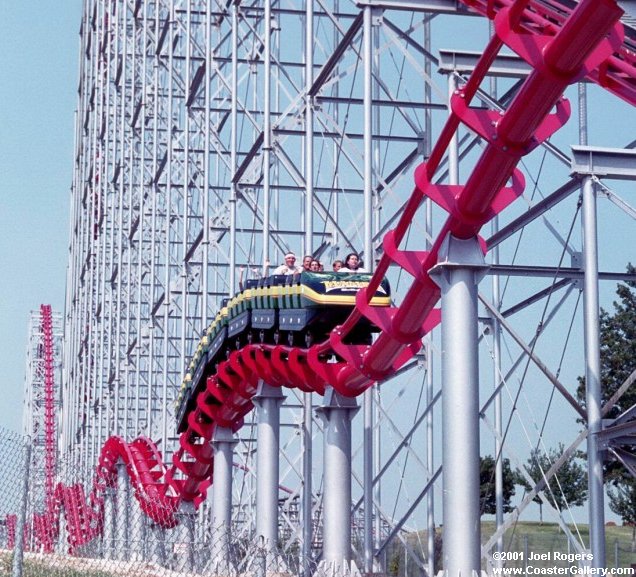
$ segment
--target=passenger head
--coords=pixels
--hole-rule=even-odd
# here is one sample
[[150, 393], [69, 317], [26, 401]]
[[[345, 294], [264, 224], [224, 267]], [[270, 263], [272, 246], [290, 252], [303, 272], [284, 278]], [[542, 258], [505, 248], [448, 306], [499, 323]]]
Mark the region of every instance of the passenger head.
[[349, 253], [346, 257], [344, 262], [344, 266], [351, 270], [356, 270], [360, 267], [359, 258], [357, 253]]
[[313, 259], [310, 264], [310, 266], [309, 270], [313, 272], [319, 272], [321, 269], [321, 265], [319, 261], [315, 259]]
[[310, 266], [312, 261], [314, 260], [312, 256], [311, 255], [307, 255], [303, 257], [303, 269], [306, 270], [310, 270]]
[[340, 270], [343, 266], [343, 261], [341, 260], [335, 260], [332, 264], [333, 271], [336, 272]]
[[287, 253], [286, 253], [284, 258], [286, 266], [292, 267], [295, 265], [296, 257], [294, 253], [293, 252], [289, 252]]

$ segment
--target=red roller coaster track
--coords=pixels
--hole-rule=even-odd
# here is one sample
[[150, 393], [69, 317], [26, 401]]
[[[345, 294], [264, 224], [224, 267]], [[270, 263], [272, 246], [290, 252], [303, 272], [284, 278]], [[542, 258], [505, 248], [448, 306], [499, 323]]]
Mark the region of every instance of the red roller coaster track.
[[[253, 407], [252, 400], [259, 378], [270, 384], [323, 394], [328, 383], [343, 395], [354, 396], [398, 370], [420, 349], [422, 337], [441, 320], [439, 311], [434, 308], [440, 297], [440, 290], [427, 273], [437, 262], [440, 245], [448, 233], [463, 239], [476, 236], [484, 224], [514, 201], [523, 191], [524, 179], [516, 167], [523, 156], [542, 143], [569, 119], [570, 105], [562, 96], [567, 86], [585, 77], [631, 104], [636, 104], [636, 58], [634, 38], [626, 38], [619, 20], [623, 12], [614, 0], [584, 0], [577, 4], [564, 0], [463, 0], [465, 5], [494, 21], [495, 32], [469, 79], [452, 97], [452, 110], [428, 161], [416, 168], [415, 188], [395, 228], [384, 237], [384, 252], [368, 289], [358, 294], [356, 307], [344, 324], [335, 328], [327, 341], [305, 349], [276, 345], [252, 344], [233, 352], [207, 381], [205, 390], [198, 394], [195, 409], [188, 416], [188, 429], [180, 436], [180, 448], [175, 452], [171, 469], [166, 471], [154, 443], [142, 437], [129, 444], [120, 438], [110, 438], [102, 449], [88, 505], [81, 485], [53, 487], [54, 464], [47, 461], [47, 490], [51, 491], [41, 529], [56, 535], [59, 506], [66, 507], [69, 541], [72, 549], [89, 541], [101, 531], [104, 489], [115, 484], [117, 461], [124, 461], [141, 509], [158, 525], [168, 527], [176, 525], [175, 513], [181, 500], [201, 503], [212, 480], [213, 456], [210, 440], [217, 426], [239, 430], [245, 416]], [[494, 59], [505, 44], [530, 64], [533, 70], [507, 109], [501, 114], [469, 106]], [[434, 184], [435, 174], [452, 138], [461, 123], [480, 135], [487, 144], [468, 179], [460, 186]], [[399, 248], [418, 208], [427, 196], [449, 213], [430, 251], [406, 251]], [[401, 267], [414, 278], [401, 305], [387, 309], [370, 308], [368, 294], [373, 294], [391, 265]], [[363, 316], [382, 328], [378, 339], [370, 346], [344, 344], [346, 336]], [[325, 362], [335, 352], [343, 361], [335, 363]], [[53, 543], [42, 538], [47, 548]]]
[[[43, 552], [52, 553], [59, 534], [60, 509], [65, 510], [69, 545], [71, 552], [96, 537], [102, 530], [104, 496], [106, 488], [115, 486], [117, 475], [116, 463], [123, 462], [136, 489], [136, 496], [142, 511], [155, 522], [164, 527], [176, 526], [174, 513], [178, 505], [178, 497], [165, 494], [170, 487], [162, 481], [164, 474], [161, 456], [153, 442], [143, 436], [129, 443], [118, 437], [110, 437], [101, 450], [92, 487], [87, 500], [84, 487], [79, 483], [68, 486], [55, 482], [56, 472], [56, 460], [54, 340], [51, 305], [40, 305], [40, 325], [42, 340], [38, 347], [38, 354], [43, 365], [44, 389], [44, 423], [45, 439], [44, 462], [45, 488], [44, 511], [33, 515], [32, 535], [37, 545]], [[16, 516], [12, 515], [7, 518], [10, 548], [14, 547], [16, 535]]]

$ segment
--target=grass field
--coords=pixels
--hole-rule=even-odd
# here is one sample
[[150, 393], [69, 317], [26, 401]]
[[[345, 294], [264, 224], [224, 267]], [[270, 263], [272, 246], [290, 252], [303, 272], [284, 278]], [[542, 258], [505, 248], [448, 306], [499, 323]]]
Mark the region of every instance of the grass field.
[[[531, 564], [536, 567], [545, 566], [559, 566], [568, 567], [573, 564], [567, 561], [554, 561], [554, 552], [563, 553], [576, 553], [575, 549], [568, 545], [568, 540], [556, 523], [520, 522], [507, 532], [504, 538], [504, 551], [522, 553], [526, 561], [531, 552], [538, 555], [552, 553], [550, 561], [532, 561]], [[632, 549], [632, 527], [616, 526], [607, 526], [606, 531], [606, 564], [607, 568], [628, 567], [636, 563], [636, 551]], [[408, 559], [404, 552], [404, 548], [400, 546], [392, 549], [389, 558], [388, 574], [400, 577], [419, 577], [422, 573], [416, 562]], [[421, 560], [425, 558], [426, 538], [425, 531], [409, 536], [410, 550]], [[578, 534], [572, 525], [570, 529], [587, 548], [589, 544], [589, 533], [587, 525], [578, 525]], [[495, 531], [495, 521], [483, 521], [482, 526], [482, 543], [486, 543]], [[524, 559], [506, 562], [506, 567], [524, 567]], [[438, 557], [441, 563], [441, 551], [438, 551]], [[442, 546], [440, 538], [438, 544]]]
[[[532, 522], [518, 523], [514, 529], [507, 532], [504, 541], [504, 549], [508, 551], [526, 552], [526, 557], [532, 552], [539, 554], [553, 552], [566, 553], [575, 551], [572, 547], [568, 548], [567, 538], [557, 524]], [[632, 527], [616, 526], [607, 526], [606, 531], [606, 563], [608, 567], [628, 567], [636, 562], [636, 553], [632, 548]], [[482, 527], [482, 542], [486, 540], [493, 534], [495, 527], [495, 522], [483, 522]], [[578, 534], [583, 542], [589, 546], [589, 531], [587, 525], [578, 525]], [[555, 566], [555, 561], [546, 561], [545, 565]], [[570, 526], [570, 530], [577, 536], [574, 526]], [[535, 567], [541, 564], [534, 562]], [[568, 565], [566, 561], [563, 566]], [[516, 566], [521, 566], [518, 562]]]

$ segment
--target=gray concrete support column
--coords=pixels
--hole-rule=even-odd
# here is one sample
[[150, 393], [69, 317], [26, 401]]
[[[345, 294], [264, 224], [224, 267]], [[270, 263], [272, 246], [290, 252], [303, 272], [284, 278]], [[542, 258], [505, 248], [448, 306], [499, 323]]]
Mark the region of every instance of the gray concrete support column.
[[[67, 526], [66, 515], [63, 508], [60, 513], [59, 522], [59, 528], [58, 539], [56, 545], [56, 553], [60, 555], [67, 555], [69, 551], [68, 535]], [[112, 555], [110, 558], [113, 559]]]
[[273, 387], [261, 381], [252, 402], [257, 408], [257, 455], [256, 520], [256, 534], [268, 553], [276, 549], [278, 538], [278, 516], [279, 458], [280, 436], [280, 408], [285, 398], [280, 387]]
[[116, 519], [115, 496], [115, 491], [111, 486], [105, 489], [104, 498], [104, 515], [103, 538], [103, 550], [104, 558], [109, 560], [114, 559], [115, 553], [115, 541]]
[[430, 272], [442, 290], [442, 360], [443, 516], [444, 569], [449, 577], [469, 577], [480, 572], [480, 485], [478, 347], [478, 300], [477, 284], [487, 268], [477, 238], [462, 240], [448, 235], [440, 249], [438, 263]]
[[213, 507], [212, 538], [212, 572], [218, 575], [227, 575], [235, 572], [230, 556], [231, 521], [232, 503], [233, 455], [234, 448], [237, 442], [231, 430], [227, 428], [217, 427], [214, 432], [212, 442], [214, 449]]
[[195, 535], [195, 524], [196, 512], [194, 503], [190, 502], [182, 502], [177, 516], [179, 521], [177, 541], [175, 545], [175, 550], [176, 554], [175, 561], [175, 570], [182, 572], [195, 572], [195, 557], [194, 553]]
[[141, 510], [134, 496], [134, 491], [129, 491], [128, 496], [129, 519], [130, 519], [129, 531], [130, 537], [130, 561], [141, 561], [145, 559], [146, 532], [145, 515]]
[[167, 556], [166, 553], [166, 529], [152, 523], [149, 528], [150, 539], [148, 560], [152, 563], [156, 563], [162, 565], [166, 563]]
[[322, 561], [317, 571], [317, 575], [347, 575], [358, 572], [351, 560], [351, 489], [352, 467], [351, 446], [352, 418], [359, 409], [355, 398], [344, 397], [328, 386], [324, 399], [323, 405], [316, 410], [324, 423], [324, 438], [323, 551]]
[[128, 496], [130, 491], [129, 480], [125, 463], [121, 460], [116, 464], [117, 474], [116, 505], [115, 557], [119, 560], [128, 560], [130, 543], [129, 538], [129, 517]]

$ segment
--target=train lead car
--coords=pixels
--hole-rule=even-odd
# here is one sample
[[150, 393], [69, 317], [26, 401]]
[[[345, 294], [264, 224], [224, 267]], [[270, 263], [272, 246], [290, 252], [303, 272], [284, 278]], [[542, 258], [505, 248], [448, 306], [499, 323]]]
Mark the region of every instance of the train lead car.
[[[243, 290], [230, 299], [224, 299], [220, 310], [199, 343], [183, 380], [176, 402], [176, 413], [179, 433], [187, 428], [187, 415], [193, 409], [196, 396], [204, 387], [207, 377], [215, 373], [218, 362], [225, 359], [230, 352], [251, 343], [278, 344], [307, 347], [326, 340], [335, 326], [344, 322], [354, 308], [357, 294], [362, 289], [368, 287], [372, 277], [371, 273], [331, 272], [303, 272], [298, 275], [275, 275], [262, 279], [248, 281]], [[348, 337], [351, 343], [369, 343], [373, 332], [379, 329], [363, 318]], [[383, 279], [370, 301], [371, 306], [388, 307], [392, 301], [388, 280]]]

